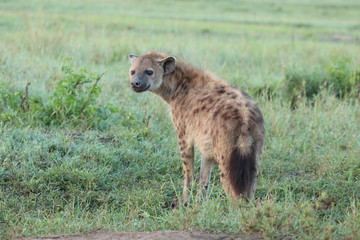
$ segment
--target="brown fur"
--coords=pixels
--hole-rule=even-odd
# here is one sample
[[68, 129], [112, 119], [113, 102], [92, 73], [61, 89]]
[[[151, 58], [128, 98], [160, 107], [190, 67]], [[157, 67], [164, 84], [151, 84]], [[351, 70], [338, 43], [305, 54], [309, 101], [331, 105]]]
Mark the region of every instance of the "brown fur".
[[[223, 187], [228, 195], [235, 200], [242, 196], [248, 198], [253, 196], [256, 186], [260, 156], [264, 139], [263, 117], [258, 107], [249, 95], [232, 87], [224, 81], [209, 72], [198, 69], [184, 62], [164, 54], [155, 52], [151, 52], [139, 57], [131, 55], [132, 65], [130, 69], [135, 74], [129, 74], [132, 82], [134, 91], [138, 92], [148, 90], [160, 96], [170, 105], [172, 119], [178, 136], [184, 171], [184, 189], [182, 199], [185, 204], [188, 197], [188, 190], [191, 186], [194, 168], [194, 146], [195, 144], [203, 156], [200, 174], [200, 192], [205, 196], [209, 181], [212, 165], [217, 164], [220, 169], [220, 177]], [[150, 76], [144, 76], [145, 69], [150, 69], [155, 72]], [[141, 87], [135, 88], [133, 82], [137, 81]]]

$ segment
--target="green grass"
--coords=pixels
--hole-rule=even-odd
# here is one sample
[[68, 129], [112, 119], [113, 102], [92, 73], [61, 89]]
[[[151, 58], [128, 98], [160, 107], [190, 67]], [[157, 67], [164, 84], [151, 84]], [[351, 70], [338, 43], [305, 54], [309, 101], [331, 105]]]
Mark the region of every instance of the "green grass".
[[[89, 1], [8, 1], [0, 0], [0, 238], [95, 231], [125, 231], [192, 230], [247, 234], [257, 233], [268, 239], [357, 239], [360, 235], [360, 161], [360, 110], [359, 102], [360, 76], [360, 23], [358, 17], [360, 5], [357, 1], [246, 1]], [[173, 199], [182, 193], [182, 172], [176, 137], [168, 113], [168, 108], [162, 100], [148, 93], [138, 94], [131, 92], [127, 78], [128, 64], [127, 53], [141, 54], [153, 49], [167, 51], [200, 67], [209, 69], [233, 84], [251, 93], [257, 100], [264, 114], [267, 134], [256, 198], [249, 203], [230, 204], [219, 183], [219, 171], [214, 170], [209, 198], [200, 204], [196, 200], [196, 185], [193, 200], [188, 208], [168, 209]], [[98, 84], [102, 91], [93, 104], [91, 120], [82, 115], [64, 116], [60, 124], [46, 124], [43, 120], [53, 117], [49, 111], [57, 84], [66, 77], [61, 70], [66, 57], [71, 57], [75, 66], [97, 74], [105, 73]], [[22, 110], [20, 106], [25, 87], [29, 81], [30, 110]], [[103, 110], [110, 110], [104, 115], [96, 115]], [[200, 157], [197, 153], [197, 171]]]

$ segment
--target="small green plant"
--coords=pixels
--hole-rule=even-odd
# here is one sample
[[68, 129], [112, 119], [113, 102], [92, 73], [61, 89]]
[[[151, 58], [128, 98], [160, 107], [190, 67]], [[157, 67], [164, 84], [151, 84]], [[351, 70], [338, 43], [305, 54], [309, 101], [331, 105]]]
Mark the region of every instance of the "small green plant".
[[50, 125], [54, 124], [56, 125], [71, 121], [77, 125], [81, 122], [86, 120], [87, 124], [91, 125], [95, 122], [99, 112], [98, 102], [97, 101], [102, 88], [97, 85], [103, 74], [89, 73], [86, 69], [82, 68], [79, 72], [76, 72], [73, 67], [70, 59], [66, 59], [65, 65], [61, 69], [65, 76], [55, 85], [55, 90], [50, 98], [50, 103], [47, 110], [50, 111], [49, 121]]
[[10, 123], [16, 124], [22, 122], [28, 125], [35, 125], [58, 126], [68, 124], [75, 126], [79, 126], [86, 129], [89, 128], [99, 127], [102, 121], [107, 119], [112, 113], [119, 112], [118, 108], [109, 104], [104, 104], [100, 106], [99, 101], [99, 97], [101, 90], [98, 84], [103, 74], [89, 73], [84, 67], [78, 71], [75, 70], [69, 57], [61, 69], [65, 76], [55, 84], [55, 88], [48, 101], [45, 101], [39, 97], [30, 96], [29, 91], [29, 83], [25, 86], [25, 91], [11, 91], [5, 88], [0, 88], [0, 124], [3, 125]]

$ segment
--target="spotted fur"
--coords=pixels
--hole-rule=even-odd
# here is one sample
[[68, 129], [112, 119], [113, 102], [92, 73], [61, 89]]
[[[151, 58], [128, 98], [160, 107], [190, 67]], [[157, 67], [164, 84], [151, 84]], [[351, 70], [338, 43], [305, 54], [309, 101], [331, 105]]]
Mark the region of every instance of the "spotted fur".
[[[226, 193], [235, 200], [241, 197], [249, 198], [253, 196], [257, 181], [260, 157], [264, 140], [263, 118], [260, 110], [257, 105], [249, 95], [231, 86], [221, 79], [209, 72], [199, 69], [165, 54], [156, 52], [150, 52], [142, 56], [129, 55], [132, 62], [129, 73], [134, 92], [140, 92], [148, 90], [160, 96], [170, 105], [172, 118], [178, 138], [184, 173], [184, 186], [182, 199], [185, 204], [188, 198], [188, 190], [190, 189], [194, 171], [194, 144], [203, 155], [200, 173], [200, 193], [205, 197], [209, 182], [212, 165], [217, 164], [220, 169], [220, 179]], [[149, 70], [154, 72], [150, 75], [145, 73]]]

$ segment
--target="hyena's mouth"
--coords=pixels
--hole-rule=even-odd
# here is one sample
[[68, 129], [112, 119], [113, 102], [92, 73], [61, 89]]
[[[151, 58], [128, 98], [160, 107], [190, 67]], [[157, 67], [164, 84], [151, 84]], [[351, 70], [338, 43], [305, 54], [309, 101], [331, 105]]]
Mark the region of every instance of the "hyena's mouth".
[[132, 86], [132, 90], [136, 92], [143, 92], [147, 90], [151, 87], [151, 84], [147, 85], [149, 86], [142, 87], [138, 87]]

